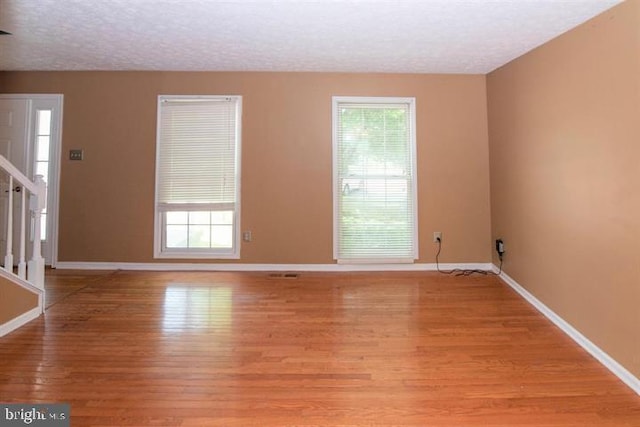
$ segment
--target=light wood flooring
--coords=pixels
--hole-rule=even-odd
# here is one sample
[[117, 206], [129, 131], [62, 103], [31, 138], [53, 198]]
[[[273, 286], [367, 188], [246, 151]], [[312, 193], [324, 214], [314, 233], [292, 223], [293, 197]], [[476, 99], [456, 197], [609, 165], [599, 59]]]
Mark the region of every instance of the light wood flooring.
[[430, 273], [302, 273], [298, 278], [272, 277], [264, 273], [93, 272], [48, 271], [47, 314], [0, 339], [0, 402], [70, 402], [73, 426], [419, 426], [640, 427], [640, 398], [496, 277], [454, 277]]

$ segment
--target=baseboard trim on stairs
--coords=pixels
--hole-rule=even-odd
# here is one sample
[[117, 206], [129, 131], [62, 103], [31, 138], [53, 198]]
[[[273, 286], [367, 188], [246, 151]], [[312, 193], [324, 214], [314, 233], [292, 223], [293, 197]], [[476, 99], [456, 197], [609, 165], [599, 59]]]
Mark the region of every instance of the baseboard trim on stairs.
[[35, 307], [29, 311], [1, 325], [0, 326], [0, 337], [6, 335], [38, 317], [43, 313], [40, 307]]
[[[58, 262], [55, 268], [62, 269], [93, 270], [130, 270], [153, 271], [231, 271], [235, 272], [250, 271], [291, 271], [314, 272], [346, 272], [369, 271], [437, 271], [436, 263], [390, 264], [269, 264], [245, 263], [138, 263], [116, 262]], [[461, 264], [452, 263], [439, 265], [440, 270], [460, 269], [470, 269], [491, 270], [494, 265], [490, 263], [475, 263]]]
[[[585, 350], [640, 396], [640, 379], [635, 376], [604, 351], [592, 342], [566, 321], [534, 296], [503, 271], [500, 276], [503, 281], [513, 289], [542, 314], [546, 317]], [[497, 273], [498, 267], [494, 265], [493, 270]]]
[[4, 268], [0, 268], [0, 276], [20, 287], [33, 293], [40, 295], [44, 294], [44, 290], [39, 288], [32, 283], [18, 276], [18, 275], [7, 272]]

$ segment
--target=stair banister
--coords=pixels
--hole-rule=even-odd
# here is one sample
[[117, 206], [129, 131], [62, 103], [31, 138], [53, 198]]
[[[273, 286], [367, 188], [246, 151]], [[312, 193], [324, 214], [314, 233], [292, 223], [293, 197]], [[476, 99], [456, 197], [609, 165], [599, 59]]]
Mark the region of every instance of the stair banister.
[[[4, 170], [8, 176], [7, 221], [6, 227], [7, 235], [6, 251], [3, 270], [10, 275], [16, 276], [22, 280], [17, 282], [22, 286], [31, 286], [33, 291], [42, 296], [44, 292], [44, 259], [41, 252], [41, 224], [42, 212], [46, 206], [46, 184], [42, 176], [38, 175], [33, 182], [3, 156], [0, 155], [0, 169]], [[13, 244], [14, 228], [13, 223], [16, 219], [13, 213], [14, 205], [13, 196], [21, 192], [21, 211], [19, 227], [19, 233], [20, 237], [18, 259], [18, 275], [14, 274], [14, 263]], [[26, 222], [28, 218], [32, 221], [33, 239], [31, 258], [26, 262]], [[31, 213], [27, 217], [27, 191], [29, 195], [29, 201], [28, 208]]]
[[27, 280], [31, 282], [41, 289], [44, 289], [44, 277], [45, 261], [41, 253], [41, 218], [42, 212], [46, 206], [46, 185], [42, 175], [37, 175], [35, 182], [37, 188], [37, 192], [31, 194], [30, 203], [30, 208], [33, 216], [34, 228], [32, 259], [28, 262], [28, 273]]

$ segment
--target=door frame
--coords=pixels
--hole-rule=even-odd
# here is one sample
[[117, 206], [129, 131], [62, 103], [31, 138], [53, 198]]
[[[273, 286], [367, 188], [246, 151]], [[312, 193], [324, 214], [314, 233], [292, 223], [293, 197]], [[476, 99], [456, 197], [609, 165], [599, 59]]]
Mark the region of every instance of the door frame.
[[60, 174], [62, 137], [63, 107], [64, 96], [60, 94], [0, 94], [0, 99], [13, 99], [28, 100], [28, 114], [26, 134], [27, 144], [25, 152], [27, 177], [33, 176], [35, 139], [36, 114], [38, 109], [51, 109], [51, 130], [49, 172], [47, 191], [47, 243], [49, 247], [49, 256], [46, 262], [54, 269], [58, 262], [59, 211]]

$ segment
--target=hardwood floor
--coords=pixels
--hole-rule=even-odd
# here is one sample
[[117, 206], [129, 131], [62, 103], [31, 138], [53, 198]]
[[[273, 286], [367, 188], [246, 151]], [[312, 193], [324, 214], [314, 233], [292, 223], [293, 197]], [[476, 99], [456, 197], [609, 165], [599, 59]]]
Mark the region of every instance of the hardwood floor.
[[405, 273], [301, 274], [299, 278], [270, 277], [263, 273], [72, 272], [48, 271], [47, 279], [51, 298], [46, 315], [0, 339], [0, 402], [70, 402], [73, 426], [217, 426], [368, 425], [387, 426], [640, 426], [640, 398], [495, 277], [452, 277], [429, 273]]
[[81, 271], [59, 270], [52, 270], [48, 268], [45, 272], [46, 282], [45, 307], [48, 308], [65, 298], [82, 289], [88, 286], [93, 282], [102, 280], [112, 274], [116, 274], [116, 271]]

